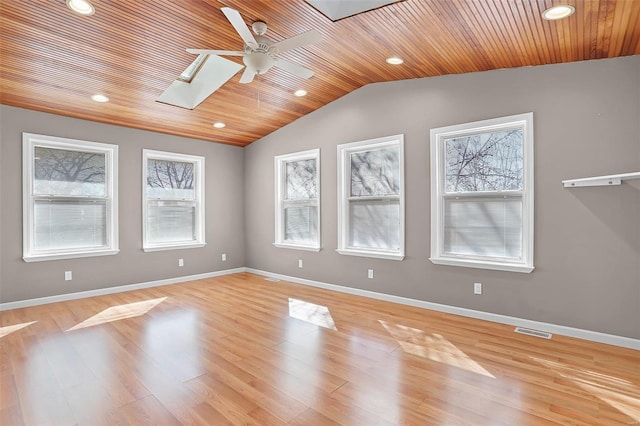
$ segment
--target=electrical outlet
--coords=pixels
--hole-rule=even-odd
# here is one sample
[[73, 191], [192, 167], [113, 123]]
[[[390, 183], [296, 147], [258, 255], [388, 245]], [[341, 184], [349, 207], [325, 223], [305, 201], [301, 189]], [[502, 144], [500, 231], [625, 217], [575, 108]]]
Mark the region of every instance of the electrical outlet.
[[373, 279], [374, 277], [374, 270], [372, 269], [368, 269], [368, 275], [367, 275], [369, 279]]
[[65, 280], [68, 281], [72, 280], [72, 271], [65, 271]]
[[480, 295], [481, 293], [482, 295], [482, 283], [474, 283], [474, 294]]
[[226, 253], [222, 253], [221, 258], [222, 261], [226, 261], [227, 259]]
[[298, 261], [298, 266], [299, 268], [303, 268], [303, 261], [304, 260], [300, 259]]
[[178, 258], [178, 265], [179, 267], [183, 267], [184, 265], [184, 259], [180, 258], [179, 260]]

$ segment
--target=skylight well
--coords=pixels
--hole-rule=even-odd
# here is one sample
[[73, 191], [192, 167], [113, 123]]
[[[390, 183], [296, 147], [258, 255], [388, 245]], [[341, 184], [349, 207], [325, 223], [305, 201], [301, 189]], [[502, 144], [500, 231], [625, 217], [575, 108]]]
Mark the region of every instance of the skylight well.
[[351, 16], [366, 12], [401, 1], [403, 0], [362, 0], [358, 1], [348, 0], [307, 0], [305, 1], [315, 8], [333, 21], [336, 21]]

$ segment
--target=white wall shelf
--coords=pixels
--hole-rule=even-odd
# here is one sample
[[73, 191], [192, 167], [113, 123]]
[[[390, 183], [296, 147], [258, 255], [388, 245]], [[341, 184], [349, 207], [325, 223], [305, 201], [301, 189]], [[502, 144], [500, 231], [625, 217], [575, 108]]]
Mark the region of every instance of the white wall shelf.
[[631, 173], [617, 174], [582, 178], [566, 180], [561, 181], [565, 187], [578, 187], [597, 186], [620, 185], [625, 180], [636, 179], [640, 179], [640, 172], [633, 172]]

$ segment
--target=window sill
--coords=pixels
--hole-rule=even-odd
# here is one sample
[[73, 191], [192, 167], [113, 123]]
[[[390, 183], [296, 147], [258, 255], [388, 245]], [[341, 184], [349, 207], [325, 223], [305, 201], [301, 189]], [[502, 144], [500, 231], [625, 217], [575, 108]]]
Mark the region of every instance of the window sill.
[[170, 250], [184, 249], [201, 248], [207, 245], [205, 243], [191, 243], [187, 244], [175, 244], [169, 245], [155, 246], [143, 247], [143, 252], [150, 252]]
[[428, 258], [432, 263], [440, 265], [455, 266], [484, 269], [496, 270], [512, 272], [530, 273], [534, 270], [533, 266], [522, 264], [518, 264], [495, 262], [462, 259], [442, 258], [433, 258]]
[[56, 260], [72, 259], [76, 258], [91, 257], [111, 255], [115, 255], [119, 253], [119, 249], [111, 249], [107, 250], [103, 250], [87, 252], [72, 252], [52, 254], [44, 254], [24, 256], [23, 259], [26, 262], [34, 262]]
[[290, 244], [282, 243], [273, 243], [273, 246], [280, 248], [291, 249], [295, 249], [307, 251], [320, 252], [321, 248], [317, 246], [305, 245]]
[[404, 258], [404, 254], [388, 252], [382, 252], [366, 250], [342, 249], [335, 250], [340, 254], [344, 255], [359, 256], [361, 257], [376, 258], [391, 260], [402, 261]]

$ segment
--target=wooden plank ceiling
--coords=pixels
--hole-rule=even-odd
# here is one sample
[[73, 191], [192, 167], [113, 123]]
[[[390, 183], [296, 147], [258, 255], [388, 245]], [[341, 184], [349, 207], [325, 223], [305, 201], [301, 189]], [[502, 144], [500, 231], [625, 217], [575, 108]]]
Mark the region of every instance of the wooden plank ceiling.
[[[366, 84], [385, 81], [640, 54], [640, 0], [566, 0], [577, 9], [575, 15], [560, 21], [544, 21], [541, 12], [559, 0], [409, 0], [334, 22], [302, 0], [148, 0], [132, 1], [92, 0], [97, 13], [86, 18], [69, 12], [64, 0], [29, 2], [17, 0], [0, 1], [1, 104], [223, 143], [244, 146]], [[266, 35], [275, 42], [315, 28], [322, 34], [321, 42], [282, 54], [284, 58], [314, 70], [315, 74], [309, 81], [273, 68], [250, 84], [239, 84], [240, 72], [194, 110], [187, 110], [154, 101], [194, 58], [184, 48], [242, 50], [242, 41], [219, 9], [226, 5], [239, 11], [248, 25], [262, 19], [270, 26]], [[94, 92], [106, 94], [112, 101], [102, 104], [89, 99]], [[404, 58], [403, 66], [387, 65], [385, 58], [395, 55]], [[310, 93], [304, 98], [293, 97], [293, 90], [304, 88]], [[212, 122], [225, 121], [227, 128], [214, 129]]]

